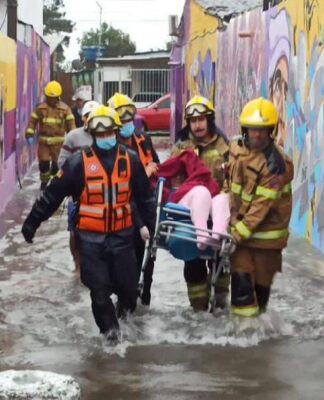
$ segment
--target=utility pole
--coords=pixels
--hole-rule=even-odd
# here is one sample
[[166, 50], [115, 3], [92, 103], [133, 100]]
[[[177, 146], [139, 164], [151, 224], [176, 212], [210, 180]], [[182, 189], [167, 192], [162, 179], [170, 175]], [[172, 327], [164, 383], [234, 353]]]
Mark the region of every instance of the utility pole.
[[101, 54], [101, 44], [102, 28], [102, 7], [101, 5], [97, 0], [96, 3], [98, 6], [100, 10], [99, 17], [99, 26], [98, 43], [98, 56], [102, 55]]

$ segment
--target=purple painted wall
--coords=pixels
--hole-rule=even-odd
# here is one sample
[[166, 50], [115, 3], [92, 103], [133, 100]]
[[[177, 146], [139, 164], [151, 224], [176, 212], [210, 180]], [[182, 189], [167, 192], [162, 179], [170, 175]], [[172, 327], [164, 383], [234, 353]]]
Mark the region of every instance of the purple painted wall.
[[10, 67], [15, 73], [17, 101], [14, 109], [6, 111], [6, 96], [0, 96], [3, 107], [3, 120], [0, 127], [4, 133], [1, 138], [1, 146], [3, 146], [3, 158], [0, 164], [0, 213], [1, 213], [17, 187], [17, 180], [26, 174], [36, 154], [36, 146], [28, 146], [25, 137], [25, 132], [29, 117], [33, 108], [41, 100], [44, 86], [48, 82], [50, 71], [49, 65], [50, 59], [49, 48], [35, 32], [33, 34], [33, 43], [32, 47], [28, 47], [21, 43], [17, 42], [16, 47], [16, 65]]

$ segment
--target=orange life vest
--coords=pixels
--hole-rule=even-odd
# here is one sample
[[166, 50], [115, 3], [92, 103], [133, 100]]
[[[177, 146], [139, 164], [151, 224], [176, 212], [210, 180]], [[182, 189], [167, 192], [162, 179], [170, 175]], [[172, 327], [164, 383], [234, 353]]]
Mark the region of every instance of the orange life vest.
[[131, 193], [130, 181], [131, 177], [131, 166], [130, 157], [127, 151], [123, 148], [118, 146], [116, 159], [111, 177], [106, 171], [97, 156], [91, 148], [82, 152], [83, 157], [85, 181], [85, 186], [80, 198], [79, 217], [78, 229], [83, 230], [104, 233], [119, 231], [133, 226], [132, 217], [132, 212], [130, 203]]
[[151, 149], [145, 148], [146, 143], [146, 139], [144, 135], [137, 135], [135, 134], [134, 136], [137, 147], [139, 157], [141, 161], [143, 166], [145, 167], [154, 160], [153, 159], [153, 158]]

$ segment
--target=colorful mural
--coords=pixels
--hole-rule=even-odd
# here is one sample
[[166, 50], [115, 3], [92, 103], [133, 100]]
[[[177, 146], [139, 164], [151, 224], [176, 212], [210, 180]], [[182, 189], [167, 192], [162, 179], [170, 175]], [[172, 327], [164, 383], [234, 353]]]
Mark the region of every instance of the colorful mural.
[[[308, 239], [314, 245], [324, 251], [324, 2], [317, 0], [302, 0], [296, 5], [296, 0], [286, 0], [266, 12], [258, 9], [232, 19], [224, 31], [217, 31], [218, 21], [216, 17], [206, 16], [194, 0], [187, 0], [186, 7], [191, 11], [183, 18], [184, 31], [190, 33], [182, 48], [182, 61], [184, 68], [182, 94], [188, 99], [193, 93], [200, 93], [214, 100], [216, 107], [216, 119], [219, 126], [231, 137], [239, 132], [238, 116], [245, 102], [256, 96], [267, 96], [276, 104], [280, 117], [277, 140], [293, 158], [295, 167], [294, 194], [294, 207], [291, 225], [293, 231]], [[175, 98], [179, 100], [180, 94], [176, 93]]]
[[261, 10], [256, 10], [231, 20], [226, 30], [218, 35], [219, 44], [218, 45], [216, 84], [216, 117], [217, 123], [226, 133], [228, 137], [233, 137], [239, 133], [239, 116], [243, 106], [247, 100], [259, 95], [260, 94], [266, 95], [267, 90], [265, 77], [266, 73], [266, 68], [264, 56], [266, 37], [264, 26], [264, 16]]
[[0, 212], [1, 212], [15, 190], [17, 182], [23, 177], [28, 170], [35, 156], [35, 147], [27, 146], [25, 138], [25, 131], [30, 113], [33, 108], [41, 99], [44, 87], [49, 78], [50, 69], [49, 68], [49, 48], [35, 32], [33, 36], [33, 47], [28, 47], [18, 42], [18, 43], [0, 34]]

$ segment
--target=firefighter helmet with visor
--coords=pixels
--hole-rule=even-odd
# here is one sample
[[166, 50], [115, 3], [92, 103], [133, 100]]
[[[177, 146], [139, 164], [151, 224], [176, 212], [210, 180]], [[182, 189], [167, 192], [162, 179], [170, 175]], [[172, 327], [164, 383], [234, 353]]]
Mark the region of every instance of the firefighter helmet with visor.
[[122, 126], [120, 119], [118, 114], [113, 108], [101, 105], [91, 112], [87, 120], [88, 130], [92, 133], [103, 132], [110, 128], [117, 129]]
[[205, 115], [210, 115], [214, 114], [215, 111], [213, 106], [211, 102], [206, 98], [202, 96], [195, 95], [186, 105], [185, 110], [185, 117], [186, 119]]

